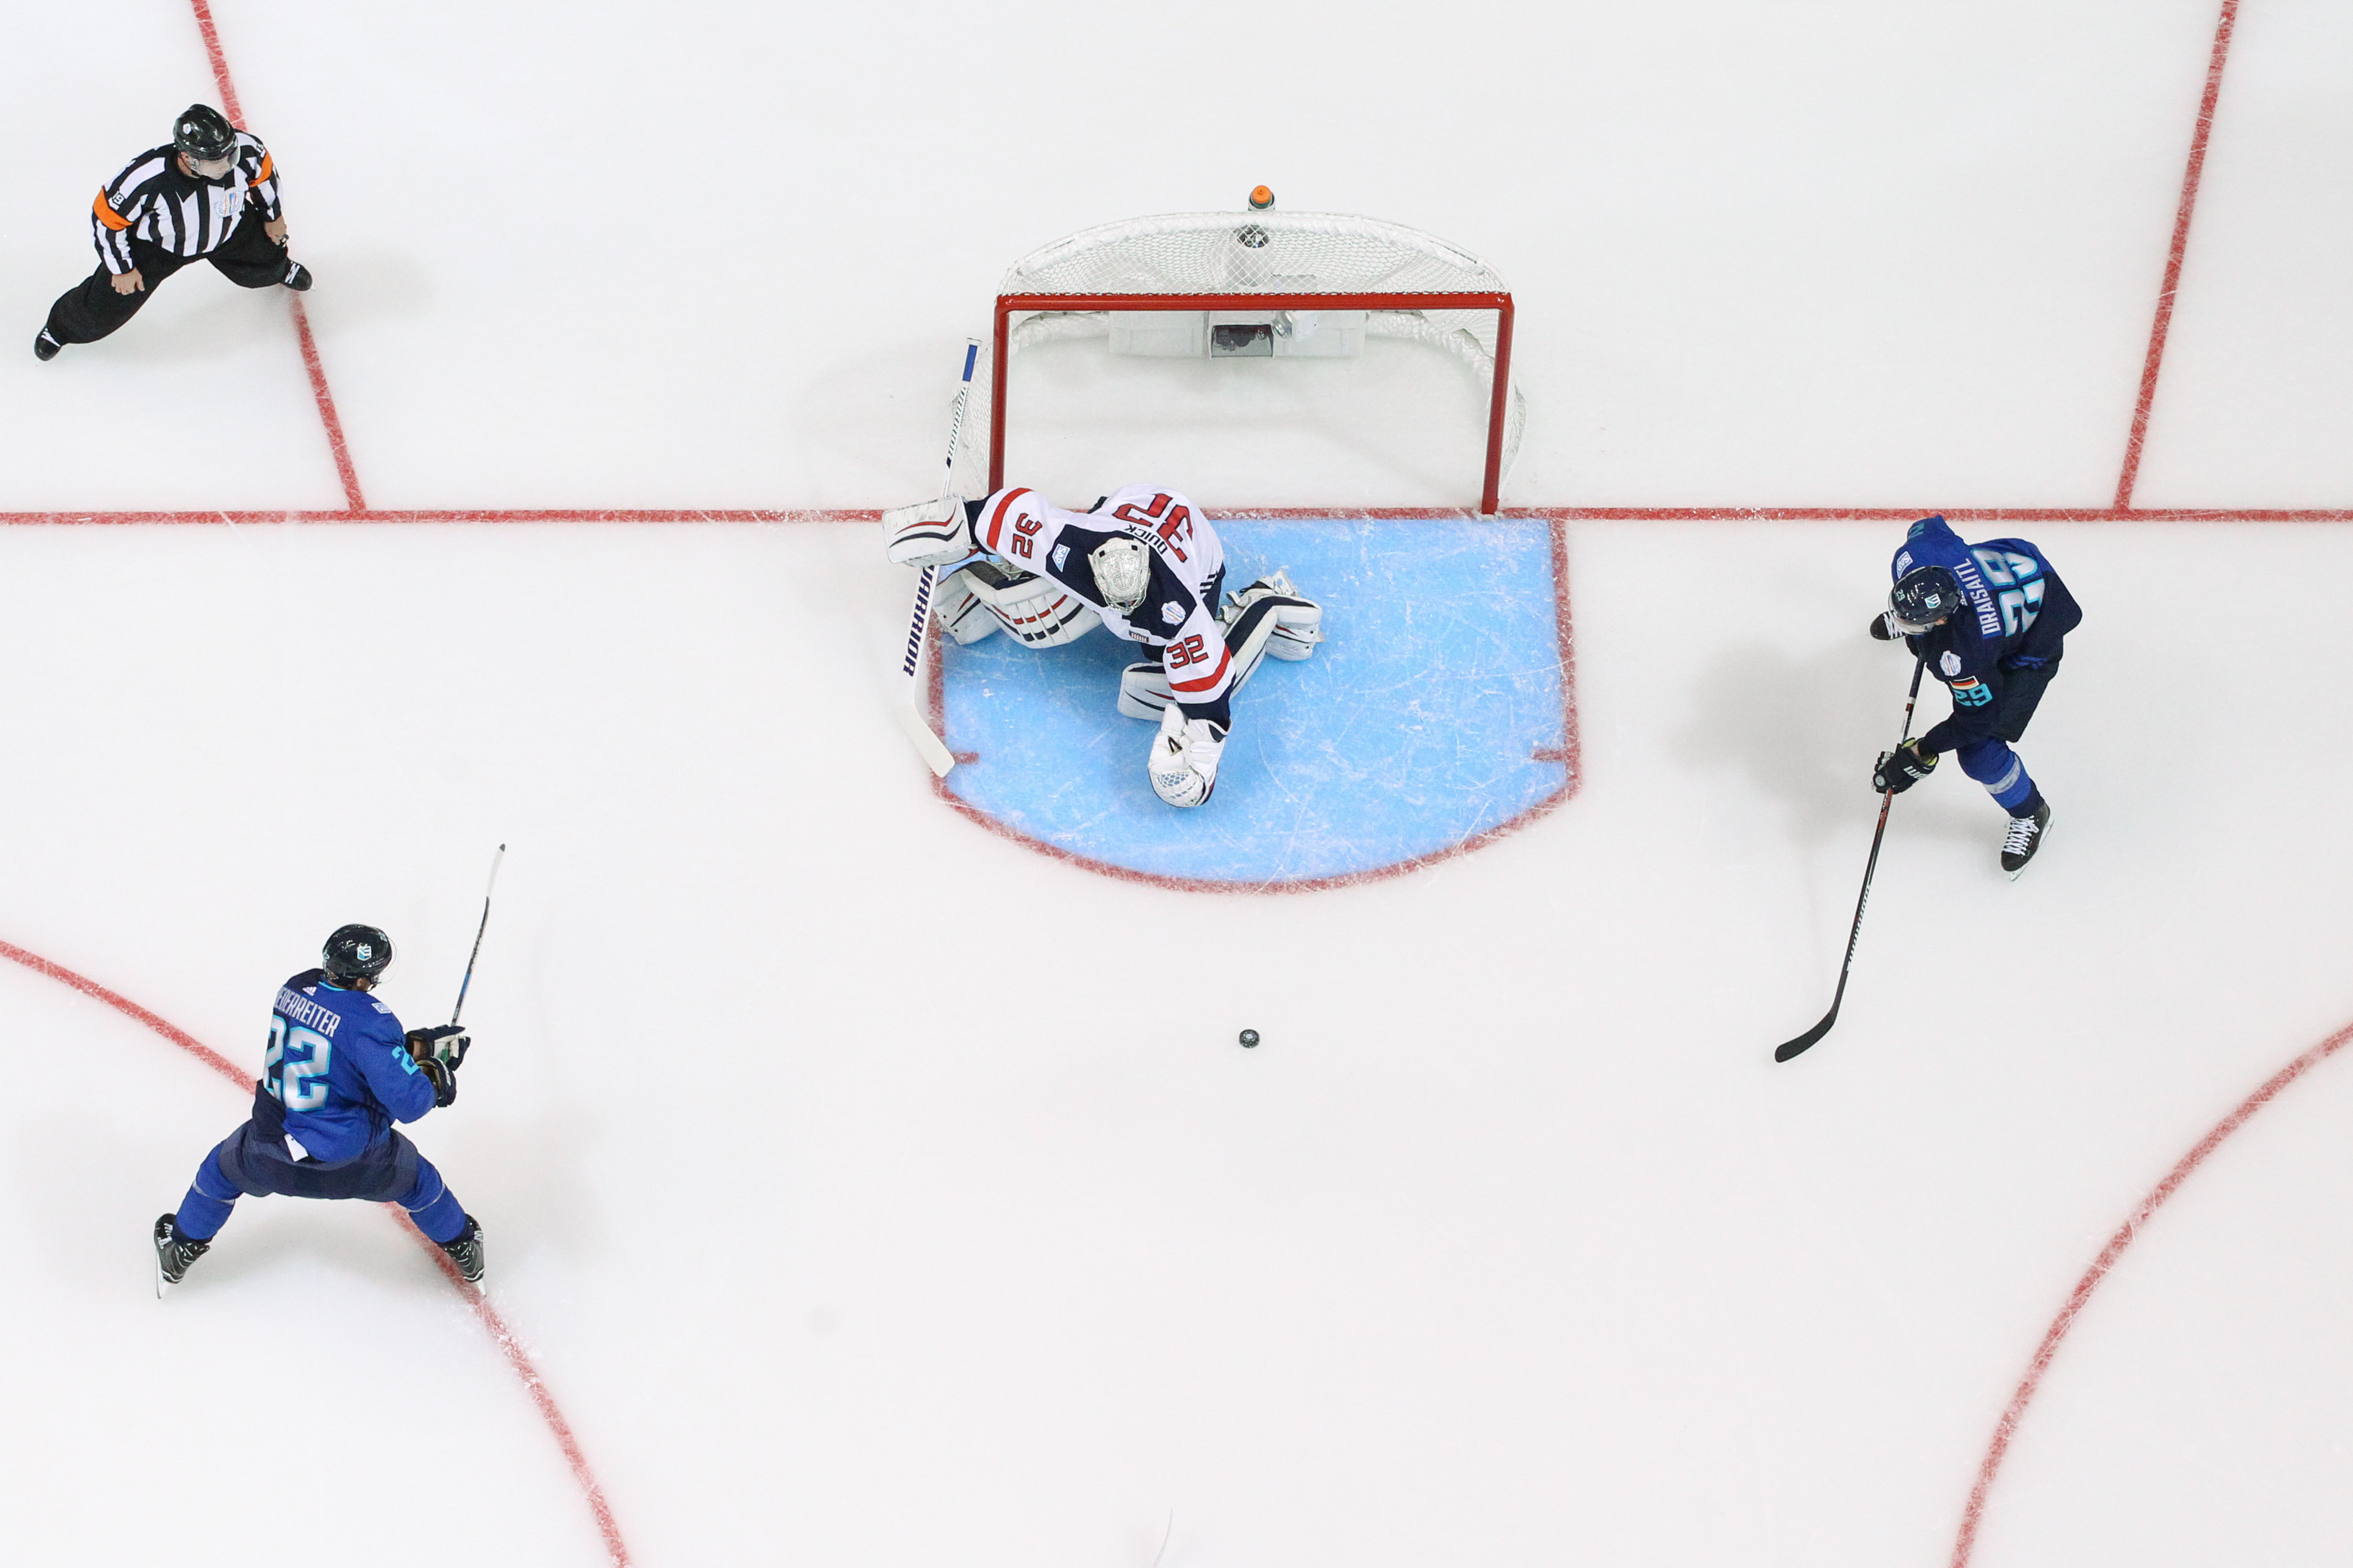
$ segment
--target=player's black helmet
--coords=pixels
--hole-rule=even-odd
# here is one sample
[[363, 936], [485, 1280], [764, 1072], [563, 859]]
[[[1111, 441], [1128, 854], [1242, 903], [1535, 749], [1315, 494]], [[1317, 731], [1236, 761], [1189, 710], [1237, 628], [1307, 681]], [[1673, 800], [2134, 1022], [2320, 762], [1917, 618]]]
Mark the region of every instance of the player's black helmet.
[[348, 924], [336, 929], [326, 941], [322, 953], [322, 968], [335, 984], [348, 986], [381, 975], [392, 962], [393, 949], [390, 940], [380, 929], [363, 924]]
[[1895, 583], [1889, 595], [1890, 611], [1902, 630], [1923, 631], [1953, 615], [1960, 605], [1960, 590], [1953, 573], [1942, 565], [1928, 564], [1913, 569]]
[[229, 157], [235, 152], [235, 131], [222, 112], [200, 103], [189, 106], [174, 122], [174, 147], [192, 160], [208, 161]]

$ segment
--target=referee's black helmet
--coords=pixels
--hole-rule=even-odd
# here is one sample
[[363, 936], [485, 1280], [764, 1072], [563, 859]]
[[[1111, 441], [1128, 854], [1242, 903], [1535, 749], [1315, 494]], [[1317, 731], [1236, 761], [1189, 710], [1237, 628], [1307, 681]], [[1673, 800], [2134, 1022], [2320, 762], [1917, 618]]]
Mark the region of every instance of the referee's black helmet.
[[178, 117], [174, 129], [174, 148], [194, 161], [213, 161], [232, 156], [236, 147], [234, 128], [221, 112], [200, 102], [190, 106]]

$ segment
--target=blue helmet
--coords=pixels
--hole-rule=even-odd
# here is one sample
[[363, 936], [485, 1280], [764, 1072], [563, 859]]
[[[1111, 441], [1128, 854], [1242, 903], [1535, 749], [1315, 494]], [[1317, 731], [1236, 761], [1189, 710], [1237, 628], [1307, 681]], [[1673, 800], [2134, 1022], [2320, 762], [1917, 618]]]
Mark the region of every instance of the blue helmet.
[[1941, 565], [1930, 564], [1917, 567], [1897, 579], [1889, 595], [1890, 613], [1899, 630], [1913, 634], [1926, 630], [1953, 615], [1962, 605], [1960, 588], [1953, 572]]

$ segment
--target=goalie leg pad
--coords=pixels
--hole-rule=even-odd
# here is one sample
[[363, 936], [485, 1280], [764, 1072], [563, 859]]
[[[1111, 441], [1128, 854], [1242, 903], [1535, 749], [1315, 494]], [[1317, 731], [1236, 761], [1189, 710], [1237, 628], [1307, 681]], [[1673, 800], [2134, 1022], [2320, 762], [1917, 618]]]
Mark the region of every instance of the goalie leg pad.
[[1051, 578], [1001, 569], [991, 562], [979, 562], [960, 573], [982, 606], [1021, 643], [1033, 647], [1057, 647], [1076, 640], [1102, 624], [1091, 606]]
[[1123, 716], [1156, 721], [1174, 700], [1165, 667], [1156, 663], [1136, 663], [1129, 666], [1123, 671], [1117, 706]]
[[969, 568], [954, 573], [935, 586], [934, 613], [942, 626], [959, 645], [969, 646], [997, 633], [1003, 624], [991, 613], [972, 586]]
[[1294, 605], [1279, 605], [1275, 613], [1275, 628], [1270, 637], [1267, 650], [1268, 656], [1288, 662], [1304, 661], [1312, 656], [1314, 649], [1323, 639], [1321, 626], [1322, 607], [1311, 601], [1303, 600]]
[[1231, 596], [1221, 617], [1229, 654], [1235, 663], [1234, 687], [1238, 689], [1248, 680], [1262, 658], [1269, 656], [1293, 662], [1307, 659], [1322, 638], [1322, 607], [1299, 595], [1285, 573], [1280, 570]]

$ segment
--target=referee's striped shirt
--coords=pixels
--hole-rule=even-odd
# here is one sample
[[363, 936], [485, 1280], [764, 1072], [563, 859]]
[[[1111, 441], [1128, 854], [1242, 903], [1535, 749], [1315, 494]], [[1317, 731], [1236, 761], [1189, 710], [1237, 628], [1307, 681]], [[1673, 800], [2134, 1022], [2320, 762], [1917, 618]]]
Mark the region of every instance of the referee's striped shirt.
[[117, 276], [136, 269], [129, 240], [135, 237], [185, 258], [199, 258], [227, 243], [251, 198], [269, 222], [280, 216], [280, 186], [273, 161], [261, 141], [241, 131], [236, 134], [236, 155], [227, 174], [215, 181], [183, 173], [170, 145], [142, 153], [99, 194], [92, 209], [92, 236], [105, 268]]

